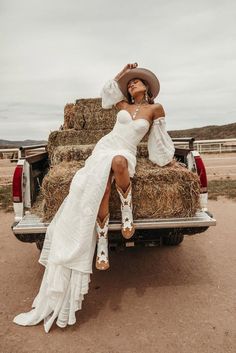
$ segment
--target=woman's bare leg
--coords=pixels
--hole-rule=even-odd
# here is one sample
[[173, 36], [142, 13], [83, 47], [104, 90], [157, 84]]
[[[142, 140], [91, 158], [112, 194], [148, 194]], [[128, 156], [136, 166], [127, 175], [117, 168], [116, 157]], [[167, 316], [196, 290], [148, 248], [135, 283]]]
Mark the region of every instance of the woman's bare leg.
[[98, 213], [98, 216], [101, 221], [102, 222], [109, 211], [109, 201], [111, 190], [111, 184], [113, 173], [117, 185], [125, 192], [127, 189], [130, 183], [130, 177], [128, 171], [128, 162], [127, 160], [124, 156], [120, 155], [116, 155], [118, 156], [114, 156], [112, 161], [111, 170], [104, 195], [101, 201]]
[[98, 216], [101, 221], [102, 222], [107, 214], [108, 214], [109, 210], [109, 201], [111, 190], [111, 185], [112, 177], [113, 173], [111, 169], [111, 171], [108, 180], [105, 192], [101, 201], [98, 213]]
[[112, 169], [114, 173], [114, 177], [117, 185], [125, 192], [127, 189], [130, 183], [130, 178], [128, 170], [128, 163], [127, 159], [124, 156], [120, 155], [116, 155], [118, 156], [114, 156], [112, 162]]

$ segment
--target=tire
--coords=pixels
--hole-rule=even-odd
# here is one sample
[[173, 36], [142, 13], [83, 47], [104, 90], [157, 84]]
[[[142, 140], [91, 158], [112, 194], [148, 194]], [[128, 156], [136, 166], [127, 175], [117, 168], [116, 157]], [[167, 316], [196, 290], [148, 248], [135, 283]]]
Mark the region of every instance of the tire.
[[44, 241], [44, 240], [37, 240], [36, 243], [37, 248], [40, 250], [40, 253], [43, 247]]
[[180, 234], [176, 233], [178, 234], [172, 234], [165, 236], [163, 236], [162, 241], [163, 239], [163, 244], [167, 246], [175, 246], [180, 244], [184, 239], [184, 235], [179, 233]]

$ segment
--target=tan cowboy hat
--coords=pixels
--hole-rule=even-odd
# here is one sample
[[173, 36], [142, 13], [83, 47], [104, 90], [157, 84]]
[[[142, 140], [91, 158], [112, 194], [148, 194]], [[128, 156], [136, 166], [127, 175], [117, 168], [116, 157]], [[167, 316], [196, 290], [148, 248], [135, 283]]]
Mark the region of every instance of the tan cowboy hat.
[[131, 69], [124, 74], [117, 82], [123, 94], [128, 98], [128, 91], [127, 87], [128, 83], [131, 79], [137, 78], [145, 80], [148, 84], [150, 90], [152, 94], [152, 98], [154, 98], [158, 95], [160, 88], [160, 84], [158, 79], [155, 74], [151, 71], [147, 69], [143, 68], [133, 68], [135, 69]]

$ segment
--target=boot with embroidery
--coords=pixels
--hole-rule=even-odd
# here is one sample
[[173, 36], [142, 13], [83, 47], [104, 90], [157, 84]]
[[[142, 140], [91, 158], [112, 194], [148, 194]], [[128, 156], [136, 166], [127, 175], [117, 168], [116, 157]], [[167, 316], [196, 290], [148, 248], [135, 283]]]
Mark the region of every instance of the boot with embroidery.
[[110, 216], [109, 212], [101, 223], [101, 221], [97, 215], [96, 224], [97, 247], [96, 266], [97, 269], [101, 270], [105, 270], [109, 268], [108, 249], [108, 225]]
[[133, 215], [132, 210], [133, 212], [132, 197], [132, 183], [130, 179], [130, 183], [125, 193], [115, 182], [116, 188], [120, 197], [121, 203], [122, 224], [122, 228], [121, 230], [123, 237], [127, 239], [131, 238], [135, 231], [135, 228], [133, 222]]

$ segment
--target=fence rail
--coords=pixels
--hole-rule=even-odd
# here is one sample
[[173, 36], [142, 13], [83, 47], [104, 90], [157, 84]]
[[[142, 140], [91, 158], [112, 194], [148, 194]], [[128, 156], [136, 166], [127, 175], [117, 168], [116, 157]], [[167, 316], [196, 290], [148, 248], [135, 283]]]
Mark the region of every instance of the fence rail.
[[[229, 138], [231, 139], [200, 140], [192, 141], [193, 145], [193, 149], [198, 151], [200, 153], [217, 153], [232, 152], [236, 152], [236, 138]], [[45, 151], [46, 144], [41, 145], [23, 146], [19, 148], [12, 148], [6, 149], [8, 148], [0, 149], [0, 159], [3, 158], [9, 159], [13, 162], [23, 157], [34, 154], [40, 152]], [[173, 138], [174, 144], [179, 147], [185, 148], [189, 148], [189, 138]]]
[[[196, 150], [200, 153], [215, 153], [232, 152], [236, 152], [236, 138], [231, 138], [229, 139], [219, 139], [201, 140], [197, 140], [193, 142], [194, 151], [195, 150]], [[186, 148], [188, 147], [186, 143], [176, 141], [174, 144], [179, 146], [180, 147]]]
[[11, 162], [16, 162], [19, 160], [17, 159], [23, 158], [27, 156], [33, 155], [40, 152], [44, 152], [47, 145], [48, 144], [42, 144], [40, 145], [22, 146], [18, 148], [7, 148], [1, 149], [0, 147], [0, 159], [10, 159]]

